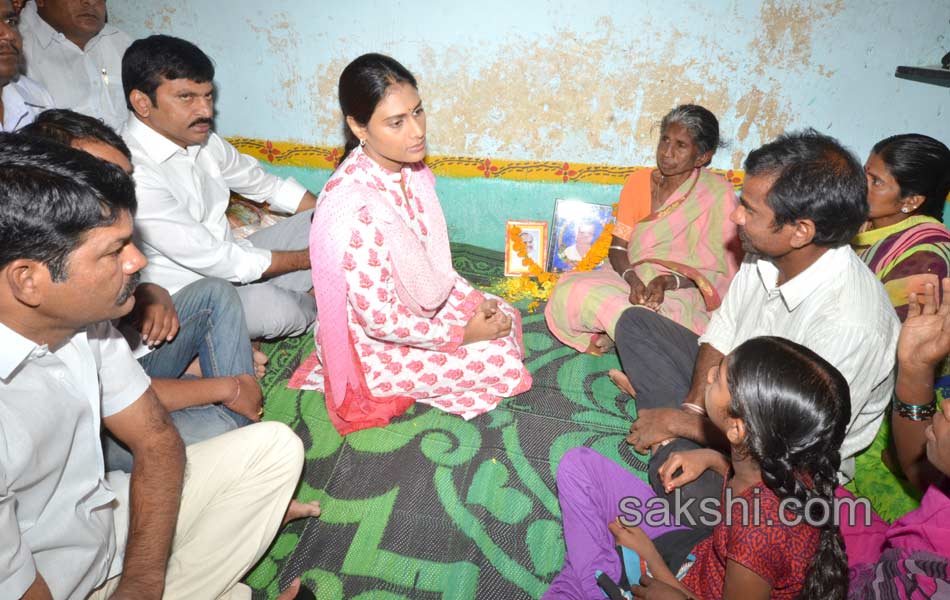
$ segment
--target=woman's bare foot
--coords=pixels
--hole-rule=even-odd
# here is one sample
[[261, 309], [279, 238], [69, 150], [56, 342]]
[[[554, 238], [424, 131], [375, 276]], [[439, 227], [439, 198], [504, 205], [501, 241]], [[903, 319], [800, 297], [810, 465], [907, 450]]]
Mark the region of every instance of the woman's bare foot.
[[301, 586], [301, 582], [299, 578], [295, 578], [291, 583], [277, 598], [277, 600], [294, 600], [299, 592]]
[[319, 517], [321, 513], [321, 506], [318, 500], [305, 503], [298, 502], [297, 500], [292, 500], [289, 505], [284, 517], [282, 524], [286, 524], [291, 521], [303, 518], [312, 517]]
[[254, 373], [256, 378], [260, 379], [264, 377], [266, 373], [266, 366], [268, 362], [268, 357], [256, 346], [252, 351], [254, 367]]
[[609, 352], [614, 346], [613, 341], [605, 334], [595, 334], [591, 336], [591, 341], [586, 351], [586, 353], [596, 356], [601, 356]]
[[632, 397], [636, 397], [636, 391], [629, 380], [629, 379], [622, 371], [615, 369], [608, 370], [608, 378], [622, 391]]

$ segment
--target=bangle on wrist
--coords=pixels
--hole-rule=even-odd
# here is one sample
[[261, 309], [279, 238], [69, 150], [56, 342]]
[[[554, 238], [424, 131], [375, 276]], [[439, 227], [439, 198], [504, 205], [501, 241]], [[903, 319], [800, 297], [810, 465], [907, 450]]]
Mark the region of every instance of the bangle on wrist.
[[680, 277], [678, 274], [674, 273], [670, 273], [674, 280], [674, 287], [669, 290], [670, 291], [676, 290], [680, 289], [681, 282]]
[[630, 267], [626, 269], [621, 273], [621, 277], [625, 282], [626, 280], [626, 275], [631, 272], [634, 272], [634, 267]]
[[913, 421], [926, 421], [933, 417], [937, 410], [937, 406], [936, 399], [931, 400], [929, 403], [922, 405], [909, 404], [902, 401], [895, 394], [892, 403], [893, 410], [901, 417]]
[[236, 385], [236, 389], [233, 397], [225, 404], [230, 404], [235, 402], [238, 398], [241, 390], [241, 385], [240, 380], [237, 376], [232, 376], [232, 380], [233, 379]]
[[707, 416], [707, 410], [703, 407], [699, 405], [687, 402], [685, 402], [681, 405], [681, 409], [686, 412], [690, 412], [702, 416]]
[[616, 245], [611, 245], [608, 250], [616, 250], [624, 252], [628, 252], [628, 248], [624, 246]]

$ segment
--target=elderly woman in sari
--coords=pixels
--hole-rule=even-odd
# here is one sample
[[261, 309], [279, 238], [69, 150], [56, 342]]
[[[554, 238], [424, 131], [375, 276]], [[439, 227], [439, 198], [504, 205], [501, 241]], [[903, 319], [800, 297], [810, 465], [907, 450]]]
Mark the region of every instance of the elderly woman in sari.
[[[921, 292], [928, 283], [939, 289], [939, 281], [950, 274], [950, 233], [941, 221], [950, 185], [950, 149], [938, 140], [919, 134], [902, 134], [883, 139], [874, 146], [865, 165], [868, 182], [869, 221], [852, 242], [852, 247], [885, 286], [901, 321], [907, 319], [909, 294]], [[908, 421], [894, 411], [889, 424], [885, 422], [872, 449], [897, 442], [896, 452], [885, 452], [884, 457], [895, 471], [902, 471], [913, 488], [909, 490], [895, 481], [893, 475], [879, 469], [858, 469], [854, 487], [859, 494], [887, 501], [877, 507], [883, 517], [892, 519], [917, 506], [917, 490], [922, 491], [940, 475], [923, 457], [923, 443], [913, 449], [901, 448], [902, 431]], [[937, 369], [937, 387], [945, 398], [950, 396], [940, 378], [950, 372], [946, 360]], [[880, 453], [873, 450], [865, 460], [877, 461]]]
[[609, 255], [611, 270], [565, 274], [554, 288], [545, 312], [548, 327], [558, 339], [577, 350], [600, 354], [610, 348], [617, 320], [631, 304], [654, 310], [699, 334], [705, 330], [711, 311], [717, 307], [738, 267], [739, 260], [735, 226], [728, 217], [737, 204], [733, 188], [726, 180], [706, 169], [720, 143], [718, 121], [710, 111], [698, 105], [680, 105], [662, 119], [656, 155], [657, 168], [635, 170], [622, 187], [613, 239]]

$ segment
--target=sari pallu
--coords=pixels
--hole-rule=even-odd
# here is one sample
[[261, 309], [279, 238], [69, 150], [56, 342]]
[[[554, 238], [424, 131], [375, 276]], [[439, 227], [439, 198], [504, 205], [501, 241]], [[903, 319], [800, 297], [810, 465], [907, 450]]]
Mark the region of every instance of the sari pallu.
[[[676, 274], [692, 281], [695, 287], [667, 291], [658, 313], [699, 334], [705, 330], [711, 311], [718, 307], [738, 267], [740, 260], [735, 226], [728, 217], [738, 204], [733, 189], [721, 176], [700, 168], [677, 189], [657, 211], [651, 213], [650, 169], [642, 169], [632, 173], [622, 189], [614, 235], [628, 241], [628, 258], [638, 277], [647, 285], [658, 275]], [[563, 274], [554, 289], [545, 310], [548, 327], [559, 340], [579, 351], [587, 351], [593, 335], [605, 333], [613, 339], [616, 324], [623, 312], [631, 306], [629, 285], [608, 265], [601, 271]]]

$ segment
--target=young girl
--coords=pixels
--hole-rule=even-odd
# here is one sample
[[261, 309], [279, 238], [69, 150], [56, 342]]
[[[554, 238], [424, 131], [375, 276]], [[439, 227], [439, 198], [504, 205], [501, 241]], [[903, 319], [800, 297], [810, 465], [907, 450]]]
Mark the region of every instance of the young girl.
[[[618, 544], [636, 551], [651, 573], [630, 589], [637, 599], [786, 599], [807, 598], [840, 599], [847, 593], [847, 562], [839, 529], [831, 520], [840, 448], [850, 416], [849, 387], [839, 372], [811, 350], [782, 338], [762, 337], [746, 341], [707, 374], [706, 405], [711, 422], [722, 431], [732, 447], [728, 457], [708, 449], [672, 454], [660, 470], [661, 479], [670, 491], [698, 477], [705, 469], [715, 469], [727, 478], [723, 499], [733, 498], [731, 506], [723, 502], [704, 513], [723, 520], [712, 528], [686, 528], [672, 522], [671, 514], [659, 528], [648, 518], [642, 527], [625, 527], [618, 515], [630, 524], [635, 498], [640, 518], [650, 517], [652, 492], [650, 486], [625, 469], [589, 449], [580, 447], [567, 453], [560, 464], [557, 477], [567, 551], [564, 569], [548, 590], [546, 598], [603, 598], [594, 576], [601, 570], [614, 581], [621, 581], [621, 560], [616, 548]], [[695, 558], [679, 581], [673, 573], [685, 568], [687, 554]], [[731, 523], [726, 523], [726, 509], [731, 511]], [[748, 506], [745, 515], [739, 498]]]
[[423, 161], [426, 154], [426, 118], [414, 76], [393, 58], [377, 54], [359, 56], [343, 70], [339, 83], [339, 100], [345, 123], [347, 155], [321, 192], [311, 229], [310, 250], [319, 321], [315, 353], [293, 376], [290, 387], [324, 390], [330, 418], [341, 434], [386, 423], [418, 400], [468, 419], [494, 408], [500, 400], [530, 389], [532, 378], [523, 365], [520, 316], [516, 309], [475, 289], [453, 269], [446, 225], [435, 189], [433, 175]]

